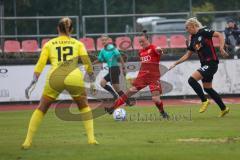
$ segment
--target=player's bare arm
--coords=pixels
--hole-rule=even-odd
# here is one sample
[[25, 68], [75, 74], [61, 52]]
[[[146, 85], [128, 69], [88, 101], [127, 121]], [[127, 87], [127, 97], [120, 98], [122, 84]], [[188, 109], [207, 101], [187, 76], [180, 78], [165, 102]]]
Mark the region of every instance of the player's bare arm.
[[190, 58], [193, 52], [189, 50], [188, 50], [186, 54], [183, 56], [177, 61], [169, 67], [169, 70], [173, 69], [176, 65], [183, 63], [185, 61]]
[[223, 35], [219, 32], [217, 32], [215, 31], [213, 35], [213, 36], [218, 38], [219, 39], [220, 47], [220, 52], [223, 58], [225, 58], [229, 56], [229, 54], [225, 51], [224, 46], [225, 43]]
[[166, 52], [164, 52], [164, 50], [159, 46], [157, 46], [156, 49], [158, 53], [162, 55], [166, 54]]

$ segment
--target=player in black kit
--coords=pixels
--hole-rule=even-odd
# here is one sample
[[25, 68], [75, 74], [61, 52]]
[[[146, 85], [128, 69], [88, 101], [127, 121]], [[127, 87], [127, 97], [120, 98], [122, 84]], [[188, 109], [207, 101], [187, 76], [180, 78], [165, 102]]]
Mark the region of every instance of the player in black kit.
[[198, 70], [194, 72], [188, 80], [188, 82], [193, 89], [201, 100], [202, 101], [202, 105], [199, 111], [201, 113], [206, 112], [207, 108], [210, 103], [204, 94], [203, 90], [201, 86], [197, 81], [202, 80], [204, 91], [217, 103], [221, 110], [219, 117], [222, 117], [229, 112], [229, 107], [226, 107], [222, 100], [220, 96], [212, 87], [212, 82], [214, 74], [218, 71], [218, 65], [219, 61], [212, 41], [212, 37], [217, 37], [220, 42], [220, 53], [225, 59], [228, 55], [224, 49], [224, 39], [222, 34], [218, 32], [212, 30], [206, 27], [203, 27], [201, 23], [195, 18], [191, 18], [186, 21], [186, 28], [187, 32], [191, 35], [191, 40], [189, 46], [188, 44], [187, 53], [172, 65], [170, 66], [169, 70], [173, 68], [177, 65], [187, 60], [191, 56], [193, 52], [197, 53], [200, 60], [201, 66]]

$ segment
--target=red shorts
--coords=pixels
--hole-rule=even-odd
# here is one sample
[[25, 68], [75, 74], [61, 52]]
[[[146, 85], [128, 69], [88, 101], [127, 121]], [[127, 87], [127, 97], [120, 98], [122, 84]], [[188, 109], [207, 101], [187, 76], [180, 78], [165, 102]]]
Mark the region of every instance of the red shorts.
[[137, 77], [133, 82], [132, 85], [138, 89], [136, 90], [140, 90], [146, 87], [147, 86], [149, 86], [149, 88], [151, 92], [155, 91], [159, 91], [160, 93], [161, 94], [162, 94], [162, 90], [160, 80], [160, 76], [158, 76], [151, 74], [145, 74], [139, 73]]

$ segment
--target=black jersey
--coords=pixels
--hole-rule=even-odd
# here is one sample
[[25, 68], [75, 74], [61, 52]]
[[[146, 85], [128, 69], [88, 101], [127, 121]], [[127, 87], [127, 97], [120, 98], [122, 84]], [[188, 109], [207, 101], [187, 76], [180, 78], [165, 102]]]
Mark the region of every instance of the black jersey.
[[192, 51], [197, 53], [199, 58], [202, 65], [218, 64], [219, 62], [215, 49], [213, 45], [212, 39], [214, 32], [214, 31], [206, 27], [199, 29], [199, 31], [195, 34], [191, 36], [191, 41], [189, 47], [188, 45], [188, 50]]

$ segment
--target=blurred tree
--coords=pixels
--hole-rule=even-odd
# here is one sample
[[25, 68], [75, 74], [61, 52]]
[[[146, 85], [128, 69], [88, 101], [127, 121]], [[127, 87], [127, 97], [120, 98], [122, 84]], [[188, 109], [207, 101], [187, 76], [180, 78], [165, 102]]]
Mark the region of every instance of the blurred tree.
[[[215, 9], [215, 7], [212, 3], [208, 2], [204, 2], [204, 4], [197, 6], [192, 8], [193, 13], [194, 17], [195, 15], [196, 17], [195, 12], [201, 12], [214, 11]], [[205, 16], [201, 16], [197, 18], [205, 25], [209, 25], [212, 20], [213, 20], [214, 16], [215, 15], [203, 15]]]
[[[103, 0], [68, 0], [64, 1], [60, 0], [16, 0], [17, 6], [17, 16], [54, 16], [77, 15], [81, 16], [84, 15], [103, 15], [104, 13]], [[164, 13], [189, 12], [189, 0], [156, 0], [135, 0], [136, 8], [136, 14], [149, 13]], [[194, 12], [199, 11], [229, 10], [239, 10], [240, 6], [240, 0], [229, 0], [225, 1], [213, 0], [198, 0], [196, 1], [192, 0], [193, 10]], [[107, 8], [108, 14], [129, 14], [133, 13], [132, 5], [133, 0], [107, 0]], [[124, 31], [126, 26], [132, 26], [132, 18], [111, 18], [108, 20], [109, 24], [108, 28], [110, 32], [115, 32]], [[104, 18], [100, 19], [91, 19], [87, 21], [87, 29], [92, 33], [100, 33], [104, 31]], [[18, 30], [20, 34], [29, 34], [36, 33], [36, 28], [35, 24], [28, 21], [22, 21], [17, 23], [17, 27], [22, 28]], [[56, 28], [57, 20], [55, 21], [41, 21], [40, 26], [41, 24], [40, 32], [46, 34], [51, 34], [56, 33]], [[13, 4], [14, 0], [4, 0], [5, 8], [5, 16], [14, 16], [14, 11]], [[10, 22], [5, 22], [6, 34], [14, 34], [14, 30], [12, 26], [16, 24]], [[207, 24], [214, 18], [211, 16], [204, 16], [201, 20], [203, 24]], [[172, 19], [176, 17], [171, 16]]]
[[172, 0], [157, 0], [159, 1], [153, 0], [147, 0], [149, 1], [141, 0], [136, 0], [136, 9], [137, 13], [162, 13], [179, 12], [184, 12], [189, 11], [189, 0], [180, 0], [176, 1]]

